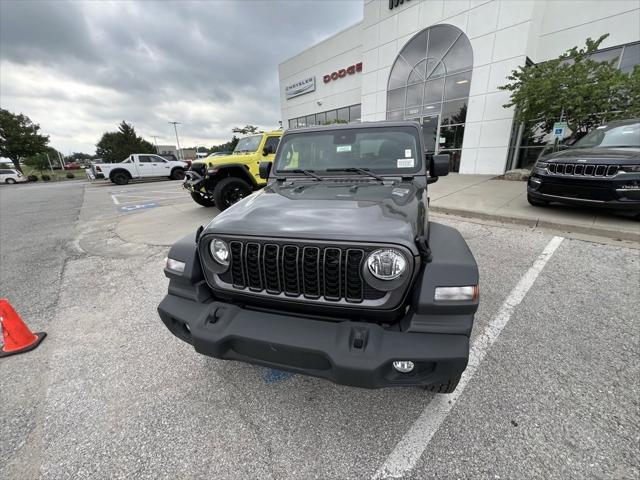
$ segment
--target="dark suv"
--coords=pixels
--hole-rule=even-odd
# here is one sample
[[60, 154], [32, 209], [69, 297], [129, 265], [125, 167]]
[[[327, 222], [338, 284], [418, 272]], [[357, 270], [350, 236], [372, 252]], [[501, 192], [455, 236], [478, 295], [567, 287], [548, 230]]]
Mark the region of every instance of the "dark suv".
[[420, 126], [412, 122], [378, 122], [290, 130], [283, 135], [274, 161], [260, 164], [260, 176], [269, 181], [266, 189], [256, 192], [218, 215], [210, 224], [172, 245], [164, 272], [169, 279], [169, 292], [158, 308], [161, 319], [173, 334], [194, 346], [197, 352], [218, 358], [237, 360], [325, 378], [338, 383], [361, 387], [422, 386], [439, 393], [453, 392], [468, 362], [469, 338], [478, 304], [478, 269], [473, 256], [458, 230], [428, 220], [427, 185], [448, 173], [448, 155], [425, 156]]
[[542, 157], [535, 165], [529, 178], [527, 191], [529, 204], [539, 206], [545, 206], [551, 202], [604, 207], [630, 211], [640, 216], [640, 120], [636, 119], [607, 124], [594, 129], [568, 149]]

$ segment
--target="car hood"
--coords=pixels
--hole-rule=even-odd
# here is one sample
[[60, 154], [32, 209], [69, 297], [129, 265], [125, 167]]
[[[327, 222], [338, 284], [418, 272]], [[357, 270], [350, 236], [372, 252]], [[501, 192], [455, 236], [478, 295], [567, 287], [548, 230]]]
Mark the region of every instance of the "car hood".
[[370, 182], [328, 181], [309, 183], [308, 182], [285, 185], [272, 184], [248, 197], [221, 213], [206, 227], [206, 231], [233, 235], [365, 242], [402, 244], [418, 255], [415, 245], [415, 237], [423, 235], [426, 222], [426, 190], [411, 183], [382, 184]]
[[247, 156], [255, 155], [257, 152], [248, 152], [246, 153], [236, 153], [228, 155], [222, 155], [209, 158], [201, 159], [192, 163], [195, 165], [203, 165], [207, 166], [212, 165], [220, 165], [224, 164], [235, 163]]
[[548, 162], [571, 163], [613, 164], [627, 164], [638, 163], [640, 160], [640, 148], [569, 148], [569, 149], [554, 153], [546, 156], [543, 160]]

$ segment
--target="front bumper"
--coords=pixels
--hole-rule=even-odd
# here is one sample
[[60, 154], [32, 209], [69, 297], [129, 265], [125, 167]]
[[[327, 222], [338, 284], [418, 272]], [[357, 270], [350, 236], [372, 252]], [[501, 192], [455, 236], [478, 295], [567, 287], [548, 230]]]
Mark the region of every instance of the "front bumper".
[[629, 210], [640, 211], [640, 175], [636, 174], [617, 175], [616, 177], [584, 178], [545, 174], [541, 169], [535, 169], [527, 183], [527, 193], [534, 198], [551, 202], [558, 202], [575, 205], [592, 206], [622, 210]]
[[[332, 322], [240, 308], [236, 305], [215, 301], [204, 304], [169, 293], [157, 308], [161, 319], [173, 334], [193, 346], [197, 352], [221, 359], [236, 360], [324, 378], [340, 384], [369, 388], [424, 385], [443, 383], [463, 372], [468, 362], [469, 337], [461, 334], [426, 333], [386, 330], [376, 324], [350, 321]], [[396, 360], [412, 360], [416, 366], [413, 372], [404, 374], [394, 370], [391, 363]], [[473, 322], [473, 314], [469, 314], [468, 323]]]

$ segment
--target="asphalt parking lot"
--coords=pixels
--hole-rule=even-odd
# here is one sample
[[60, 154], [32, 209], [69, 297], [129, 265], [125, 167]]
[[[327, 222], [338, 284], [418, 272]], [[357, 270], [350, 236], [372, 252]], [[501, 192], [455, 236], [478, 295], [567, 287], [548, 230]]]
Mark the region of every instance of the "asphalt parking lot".
[[317, 478], [321, 479], [372, 478], [639, 478], [638, 446], [640, 439], [639, 385], [640, 319], [637, 306], [640, 283], [640, 250], [637, 245], [581, 240], [546, 231], [433, 217], [460, 230], [474, 253], [481, 273], [481, 303], [473, 333], [472, 362], [455, 394], [438, 397], [418, 389], [363, 390], [335, 385], [323, 380], [201, 356], [168, 332], [155, 311], [168, 286], [162, 270], [169, 243], [212, 218], [218, 210], [196, 206], [176, 181], [115, 186], [109, 183], [68, 182], [54, 185], [27, 185], [0, 189], [1, 294], [9, 298], [33, 330], [45, 330], [50, 335], [36, 351], [0, 360], [0, 456], [4, 478]]

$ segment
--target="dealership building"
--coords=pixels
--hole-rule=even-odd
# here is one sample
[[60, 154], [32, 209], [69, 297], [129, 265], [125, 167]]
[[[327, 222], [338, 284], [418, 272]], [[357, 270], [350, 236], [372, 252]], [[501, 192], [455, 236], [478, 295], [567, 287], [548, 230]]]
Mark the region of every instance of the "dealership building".
[[633, 0], [364, 0], [362, 21], [307, 49], [279, 65], [280, 96], [282, 121], [285, 128], [296, 128], [328, 123], [408, 119], [418, 121], [422, 126], [427, 151], [449, 153], [452, 158], [452, 169], [461, 173], [499, 174], [509, 169], [528, 166], [539, 151], [523, 137], [523, 127], [514, 122], [514, 108], [505, 108], [510, 93], [497, 88], [508, 82], [507, 76], [518, 67], [554, 59], [573, 46], [583, 46], [587, 37], [596, 39], [605, 34], [609, 34], [596, 55], [599, 60], [616, 60], [620, 70], [631, 71], [635, 64], [640, 64], [640, 2]]

